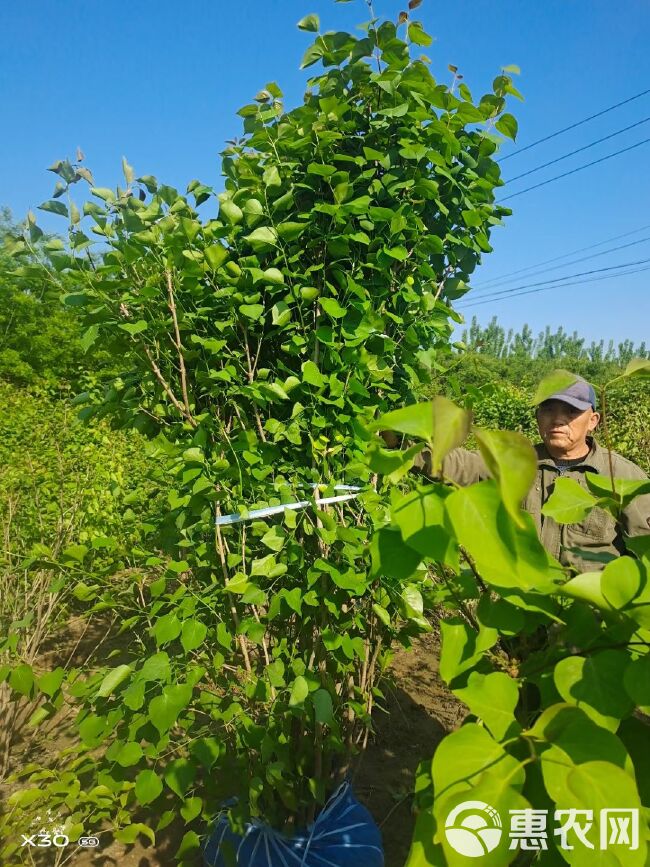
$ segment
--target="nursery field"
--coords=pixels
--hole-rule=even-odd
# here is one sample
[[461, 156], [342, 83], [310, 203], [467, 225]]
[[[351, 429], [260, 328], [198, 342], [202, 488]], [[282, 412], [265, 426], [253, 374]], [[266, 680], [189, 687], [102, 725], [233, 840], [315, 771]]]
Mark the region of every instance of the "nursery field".
[[[375, 713], [375, 732], [353, 770], [354, 790], [371, 811], [381, 829], [387, 867], [399, 867], [405, 863], [412, 840], [415, 817], [412, 807], [415, 775], [424, 747], [432, 752], [443, 736], [461, 723], [468, 710], [448, 689], [438, 676], [439, 635], [435, 633], [416, 640], [412, 650], [397, 649], [386, 687], [386, 705]], [[155, 846], [148, 840], [126, 845], [103, 836], [101, 846], [96, 850], [75, 849], [66, 853], [70, 864], [83, 867], [164, 867], [171, 862], [184, 834], [183, 824], [176, 822], [157, 835]], [[98, 640], [106, 640], [103, 651], [107, 654], [124, 640], [106, 638], [105, 623], [83, 634], [83, 622], [72, 620], [50, 648], [46, 646], [34, 669], [50, 670], [72, 659], [72, 664], [81, 664]], [[14, 742], [14, 753], [24, 761], [54, 762], [60, 752], [71, 744], [66, 730], [64, 710], [59, 722], [25, 749], [19, 735]], [[4, 787], [5, 798], [11, 793], [13, 786]], [[202, 865], [198, 857], [195, 864]]]

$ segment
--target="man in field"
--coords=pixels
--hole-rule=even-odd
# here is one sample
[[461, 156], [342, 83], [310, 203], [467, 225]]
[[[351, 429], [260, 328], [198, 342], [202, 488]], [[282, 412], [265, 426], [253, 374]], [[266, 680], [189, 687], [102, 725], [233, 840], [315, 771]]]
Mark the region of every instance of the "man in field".
[[[621, 527], [606, 510], [596, 508], [579, 524], [559, 524], [552, 518], [542, 514], [542, 508], [552, 492], [556, 479], [561, 476], [575, 480], [583, 488], [587, 488], [585, 474], [589, 472], [610, 476], [608, 450], [597, 443], [592, 436], [601, 418], [596, 409], [596, 396], [593, 387], [583, 380], [578, 380], [572, 385], [541, 403], [537, 409], [537, 423], [542, 442], [535, 445], [538, 461], [536, 478], [523, 504], [523, 508], [532, 515], [540, 538], [547, 551], [565, 566], [584, 572], [604, 568], [605, 562], [590, 557], [596, 555], [618, 555], [625, 552], [624, 537], [650, 533], [650, 495], [639, 496], [624, 512]], [[444, 476], [461, 485], [469, 485], [490, 477], [489, 472], [480, 454], [460, 448], [452, 451], [444, 460]], [[614, 479], [644, 480], [648, 477], [637, 465], [617, 454], [611, 453]], [[430, 454], [424, 450], [416, 462], [416, 469], [431, 477]], [[383, 432], [382, 436], [389, 447], [397, 445], [397, 438], [391, 432]]]

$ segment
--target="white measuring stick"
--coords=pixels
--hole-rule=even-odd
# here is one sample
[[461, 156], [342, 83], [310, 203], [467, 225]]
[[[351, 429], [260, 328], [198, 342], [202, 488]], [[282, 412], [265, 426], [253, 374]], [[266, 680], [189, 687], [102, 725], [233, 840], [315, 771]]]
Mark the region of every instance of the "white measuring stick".
[[[263, 518], [282, 513], [287, 509], [296, 510], [304, 508], [311, 505], [311, 501], [306, 500], [291, 503], [268, 507], [251, 511], [245, 516], [238, 513], [217, 517], [215, 523], [218, 525], [224, 525], [233, 524], [258, 518]], [[346, 501], [357, 497], [358, 493], [347, 494], [317, 500], [318, 504], [328, 504]], [[361, 490], [359, 486], [341, 485], [335, 485], [333, 490], [341, 490], [357, 492]], [[316, 488], [319, 485], [313, 484], [312, 487]]]

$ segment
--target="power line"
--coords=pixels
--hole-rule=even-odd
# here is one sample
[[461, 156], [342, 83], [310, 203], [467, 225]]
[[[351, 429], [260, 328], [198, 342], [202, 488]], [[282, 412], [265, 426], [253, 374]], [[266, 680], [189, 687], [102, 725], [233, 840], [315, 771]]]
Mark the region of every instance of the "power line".
[[560, 284], [567, 280], [621, 269], [650, 263], [650, 257], [645, 259], [622, 263], [618, 265], [612, 266], [580, 272], [537, 282], [524, 284], [507, 289], [490, 292], [488, 296], [483, 296], [491, 299], [504, 295], [510, 295], [521, 290], [542, 286], [555, 283]]
[[500, 158], [497, 162], [502, 162], [514, 156], [524, 152], [538, 145], [578, 127], [611, 111], [642, 97], [650, 93], [650, 88], [649, 88], [621, 102], [615, 104], [603, 110], [539, 139]]
[[573, 156], [611, 139], [626, 132], [650, 121], [650, 116], [596, 140], [584, 146], [567, 153], [550, 161], [540, 165], [507, 180], [508, 184], [512, 183]]
[[[570, 286], [583, 285], [635, 274], [650, 270], [650, 265], [630, 270], [617, 274], [611, 274], [584, 280], [579, 280], [572, 282], [532, 289], [525, 291], [515, 293], [507, 296], [509, 298], [533, 294], [551, 289], [562, 288]], [[506, 300], [506, 296], [499, 298], [491, 298], [479, 301], [472, 302], [465, 305], [459, 305], [459, 309], [465, 309], [489, 303], [493, 301], [497, 302], [499, 301]]]
[[605, 244], [637, 233], [645, 230], [650, 229], [650, 223], [632, 230], [613, 236], [596, 243], [570, 251], [564, 254], [547, 259], [526, 267], [512, 271], [490, 279], [479, 285], [481, 288], [495, 282], [499, 282], [506, 278], [533, 270], [540, 267], [588, 250], [594, 249]]
[[590, 167], [596, 165], [641, 146], [650, 142], [650, 137], [628, 147], [612, 153], [598, 159], [577, 167], [569, 171], [553, 177], [537, 184], [499, 199], [497, 203], [500, 204], [505, 201], [541, 187]]
[[[543, 268], [537, 271], [533, 271], [527, 276], [532, 277], [545, 271], [555, 270], [573, 265], [633, 246], [650, 241], [650, 236], [643, 238], [607, 249], [600, 252], [589, 255], [547, 268]], [[502, 279], [495, 282], [501, 285], [511, 282], [520, 278], [515, 276], [507, 279]], [[491, 287], [485, 285], [477, 287], [473, 287], [475, 291], [481, 292]]]

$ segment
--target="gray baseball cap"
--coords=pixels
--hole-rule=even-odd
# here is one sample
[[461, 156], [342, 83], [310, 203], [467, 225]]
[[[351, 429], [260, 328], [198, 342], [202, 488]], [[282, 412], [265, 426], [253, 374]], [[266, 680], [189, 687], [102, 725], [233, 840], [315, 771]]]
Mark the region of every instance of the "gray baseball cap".
[[576, 382], [561, 391], [550, 396], [547, 400], [559, 400], [581, 410], [596, 409], [597, 401], [595, 390], [588, 382], [579, 378]]

